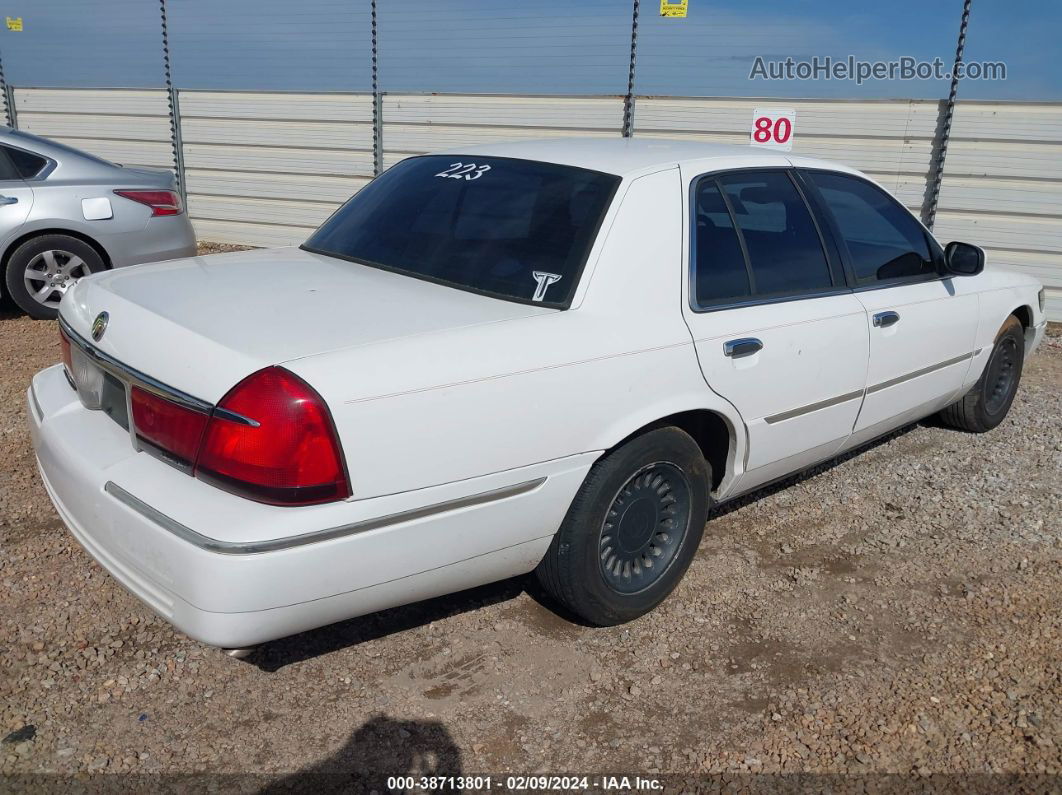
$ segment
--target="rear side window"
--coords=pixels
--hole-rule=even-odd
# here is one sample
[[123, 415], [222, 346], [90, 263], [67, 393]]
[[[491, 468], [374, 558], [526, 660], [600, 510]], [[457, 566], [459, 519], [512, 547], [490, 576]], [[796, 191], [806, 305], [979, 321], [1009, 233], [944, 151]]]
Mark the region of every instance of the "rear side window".
[[30, 179], [36, 177], [44, 168], [48, 162], [45, 158], [22, 150], [4, 146], [4, 150], [18, 175], [23, 179]]
[[728, 300], [752, 297], [752, 291], [749, 272], [737, 231], [718, 184], [713, 180], [703, 180], [697, 189], [697, 211], [695, 235], [695, 254], [694, 291], [697, 304], [702, 305]]
[[872, 184], [850, 176], [825, 172], [809, 172], [808, 176], [817, 188], [834, 219], [848, 251], [857, 284], [865, 285], [896, 280], [919, 280], [936, 277], [938, 273], [924, 229], [896, 200]]
[[832, 288], [834, 281], [818, 230], [805, 202], [789, 175], [783, 171], [756, 171], [735, 173], [701, 179], [695, 191], [696, 233], [694, 237], [694, 296], [698, 306], [757, 298], [774, 298], [820, 291]]
[[328, 220], [305, 244], [306, 249], [492, 296], [562, 308], [567, 306], [620, 178], [603, 173], [542, 162], [493, 157], [452, 155], [417, 157], [399, 163], [366, 186]]
[[8, 148], [0, 146], [0, 181], [5, 181], [20, 180], [21, 178], [14, 165], [6, 154]]

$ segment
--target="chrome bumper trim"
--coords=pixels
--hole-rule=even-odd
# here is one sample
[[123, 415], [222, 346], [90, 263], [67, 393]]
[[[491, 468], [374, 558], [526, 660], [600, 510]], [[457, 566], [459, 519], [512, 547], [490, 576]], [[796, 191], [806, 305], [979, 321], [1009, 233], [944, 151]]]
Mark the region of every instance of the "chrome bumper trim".
[[185, 541], [205, 550], [222, 554], [239, 555], [272, 552], [344, 537], [465, 508], [486, 504], [533, 491], [545, 483], [546, 477], [536, 479], [414, 509], [323, 530], [270, 540], [245, 542], [228, 542], [204, 536], [160, 512], [111, 481], [105, 484], [104, 491], [135, 512]]
[[29, 389], [30, 397], [33, 409], [35, 413], [38, 424], [44, 421], [44, 413], [37, 397], [36, 392], [31, 382]]
[[61, 330], [80, 351], [102, 369], [126, 383], [131, 383], [171, 401], [190, 409], [202, 413], [209, 414], [215, 409], [213, 405], [167, 385], [123, 363], [94, 347], [75, 331], [71, 327], [61, 314], [58, 319]]

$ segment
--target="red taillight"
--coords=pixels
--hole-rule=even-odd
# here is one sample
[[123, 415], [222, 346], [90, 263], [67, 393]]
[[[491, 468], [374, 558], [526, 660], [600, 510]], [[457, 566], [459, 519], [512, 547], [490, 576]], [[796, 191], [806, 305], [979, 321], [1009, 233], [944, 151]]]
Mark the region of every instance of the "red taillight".
[[[235, 386], [219, 403], [208, 424], [196, 462], [195, 476], [248, 498], [273, 504], [302, 505], [345, 499], [350, 493], [339, 443], [330, 413], [322, 398], [308, 385], [292, 373], [280, 367], [270, 367], [252, 374]], [[228, 411], [245, 420], [225, 418]]]
[[133, 385], [130, 394], [130, 401], [136, 434], [142, 440], [177, 458], [180, 463], [191, 466], [195, 460], [209, 418], [207, 414], [187, 408]]
[[60, 326], [59, 332], [60, 336], [61, 356], [62, 362], [66, 368], [68, 374], [73, 375], [73, 369], [71, 351], [71, 342]]
[[170, 216], [179, 214], [184, 210], [180, 195], [175, 192], [166, 190], [114, 190], [116, 194], [142, 204], [149, 206], [152, 210], [152, 216]]
[[134, 385], [130, 390], [130, 401], [133, 426], [138, 439], [158, 452], [191, 470], [196, 477], [249, 499], [277, 505], [307, 505], [343, 499], [351, 495], [338, 439], [330, 414], [322, 398], [301, 379], [281, 367], [270, 367], [253, 374], [234, 386], [210, 414], [187, 407]]

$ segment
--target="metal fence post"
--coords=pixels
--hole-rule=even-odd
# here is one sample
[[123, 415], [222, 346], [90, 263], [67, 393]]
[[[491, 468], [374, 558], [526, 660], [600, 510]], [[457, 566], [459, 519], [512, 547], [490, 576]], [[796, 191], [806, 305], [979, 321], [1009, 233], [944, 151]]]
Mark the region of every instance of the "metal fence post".
[[959, 74], [962, 67], [972, 0], [964, 0], [954, 64], [952, 69], [949, 93], [945, 108], [943, 121], [940, 127], [938, 152], [927, 205], [924, 215], [924, 222], [931, 231], [934, 225], [944, 173], [945, 162], [949, 143], [959, 81]]
[[4, 102], [8, 126], [14, 129], [18, 129], [17, 110], [15, 102], [14, 87], [10, 84], [4, 81], [3, 85], [4, 89]]
[[174, 168], [178, 190], [186, 203], [186, 190], [183, 157], [183, 147], [180, 126], [179, 98], [177, 92], [172, 83], [172, 79], [168, 33], [167, 10], [166, 0], [160, 0], [162, 47], [165, 83], [167, 94]]
[[5, 120], [8, 126], [14, 129], [17, 129], [16, 109], [15, 109], [13, 92], [4, 75], [3, 67], [2, 54], [0, 54], [0, 89], [2, 89], [5, 115]]
[[171, 85], [168, 90], [170, 115], [171, 115], [171, 132], [178, 187], [180, 193], [185, 204], [187, 204], [187, 193], [183, 152], [183, 142], [179, 92], [177, 88]]
[[383, 169], [382, 134], [382, 96], [379, 90], [378, 77], [378, 31], [377, 4], [376, 0], [372, 0], [371, 5], [371, 73], [373, 108], [372, 124], [373, 128], [373, 171], [374, 177], [379, 175]]
[[639, 11], [639, 0], [633, 0], [633, 6], [630, 55], [627, 91], [625, 98], [622, 133], [623, 137], [631, 137], [633, 133], [634, 113], [635, 98], [634, 93], [638, 21]]

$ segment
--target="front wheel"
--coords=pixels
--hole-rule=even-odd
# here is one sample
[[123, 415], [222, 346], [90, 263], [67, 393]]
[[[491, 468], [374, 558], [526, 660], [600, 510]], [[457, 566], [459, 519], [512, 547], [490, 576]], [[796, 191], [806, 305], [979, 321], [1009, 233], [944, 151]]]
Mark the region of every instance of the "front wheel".
[[987, 363], [981, 376], [971, 389], [958, 401], [942, 410], [938, 415], [943, 423], [970, 432], [981, 433], [991, 430], [1000, 424], [1006, 416], [1015, 397], [1022, 373], [1024, 353], [1024, 334], [1022, 324], [1012, 314], [1003, 325], [997, 335]]
[[83, 240], [65, 234], [51, 234], [32, 238], [21, 244], [9, 257], [6, 270], [6, 284], [11, 298], [18, 307], [35, 319], [54, 319], [57, 315], [60, 301], [71, 286], [84, 276], [105, 269], [105, 263], [97, 251]]
[[581, 487], [536, 574], [544, 589], [580, 618], [593, 625], [608, 626], [630, 621], [652, 610], [676, 588], [692, 560], [702, 536], [709, 504], [710, 471], [698, 445], [688, 434], [674, 427], [656, 429], [633, 439], [595, 463]]

